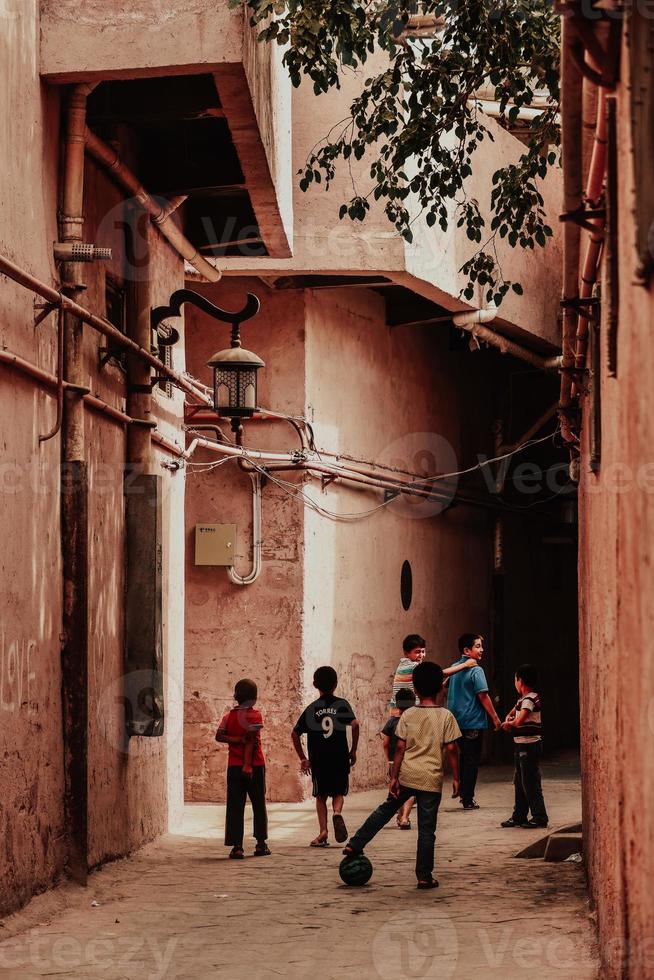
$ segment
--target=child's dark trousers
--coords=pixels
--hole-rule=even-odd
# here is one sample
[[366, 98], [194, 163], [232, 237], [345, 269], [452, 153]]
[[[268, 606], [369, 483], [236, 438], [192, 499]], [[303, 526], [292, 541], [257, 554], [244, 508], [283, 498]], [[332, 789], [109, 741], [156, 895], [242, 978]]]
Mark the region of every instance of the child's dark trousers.
[[252, 775], [249, 779], [244, 778], [241, 766], [229, 766], [227, 770], [227, 791], [225, 845], [235, 847], [242, 847], [244, 834], [244, 815], [246, 798], [249, 797], [252, 805], [254, 822], [253, 835], [258, 842], [266, 842], [268, 834], [265, 794], [266, 790], [264, 766], [254, 766]]
[[544, 802], [541, 784], [540, 761], [542, 754], [542, 742], [533, 743], [514, 743], [515, 755], [515, 770], [514, 775], [515, 803], [512, 818], [516, 823], [523, 823], [527, 820], [530, 809], [532, 818], [539, 823], [548, 824], [548, 817]]
[[418, 825], [416, 876], [419, 881], [430, 880], [434, 865], [435, 835], [438, 811], [442, 793], [432, 792], [401, 786], [399, 796], [395, 797], [389, 794], [387, 800], [371, 813], [364, 823], [349, 841], [349, 845], [355, 852], [361, 852], [373, 838], [392, 818], [406, 801], [415, 795], [417, 801]]

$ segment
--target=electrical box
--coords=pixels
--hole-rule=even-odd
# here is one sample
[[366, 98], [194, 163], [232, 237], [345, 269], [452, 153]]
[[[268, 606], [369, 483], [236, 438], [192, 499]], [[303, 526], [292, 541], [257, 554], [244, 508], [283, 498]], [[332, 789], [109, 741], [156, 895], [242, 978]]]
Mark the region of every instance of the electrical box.
[[236, 547], [236, 540], [237, 524], [196, 524], [195, 529], [195, 566], [233, 566]]

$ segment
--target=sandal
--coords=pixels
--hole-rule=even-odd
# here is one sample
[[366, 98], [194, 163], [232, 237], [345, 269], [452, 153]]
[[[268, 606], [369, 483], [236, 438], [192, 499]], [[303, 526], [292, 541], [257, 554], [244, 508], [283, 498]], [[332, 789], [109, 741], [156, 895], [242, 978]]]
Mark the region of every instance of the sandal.
[[313, 848], [326, 848], [330, 846], [328, 839], [322, 839], [318, 837], [311, 841], [309, 846]]
[[254, 856], [266, 856], [272, 854], [266, 842], [256, 844], [254, 852]]
[[418, 880], [417, 884], [417, 888], [423, 890], [431, 889], [439, 887], [439, 883], [437, 879], [431, 877], [427, 880]]
[[342, 843], [346, 841], [348, 837], [348, 831], [344, 820], [341, 814], [333, 814], [333, 823], [335, 836], [337, 843]]
[[229, 855], [229, 859], [244, 859], [245, 856], [243, 848], [238, 846], [234, 846], [231, 851]]
[[411, 828], [411, 824], [410, 820], [407, 820], [407, 821], [403, 823], [398, 821], [398, 828], [401, 830], [410, 830]]

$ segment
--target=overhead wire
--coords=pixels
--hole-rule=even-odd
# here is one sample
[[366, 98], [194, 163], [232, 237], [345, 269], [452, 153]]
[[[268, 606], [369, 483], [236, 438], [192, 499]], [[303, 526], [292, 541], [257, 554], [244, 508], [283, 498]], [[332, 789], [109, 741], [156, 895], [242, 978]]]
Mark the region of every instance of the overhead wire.
[[[322, 506], [297, 485], [273, 475], [271, 471], [248, 454], [244, 447], [242, 458], [248, 461], [252, 467], [293, 498], [302, 500], [314, 511], [334, 521], [353, 522], [368, 518], [386, 507], [396, 499], [396, 494], [369, 510], [353, 513], [339, 513]], [[421, 477], [415, 480], [416, 484], [425, 484], [454, 479], [481, 470], [482, 468], [507, 459], [528, 448], [555, 439], [558, 429], [542, 438], [529, 440], [505, 453], [489, 459], [480, 461], [471, 467], [432, 477]], [[206, 462], [194, 463], [187, 459], [186, 464], [198, 473], [211, 471], [238, 457], [229, 456], [212, 463]], [[336, 470], [336, 475], [342, 474], [345, 479], [349, 468], [336, 462], [328, 464]], [[302, 453], [295, 452], [299, 462], [311, 462], [310, 451]], [[558, 493], [544, 501], [538, 501], [520, 508], [527, 510], [561, 494]], [[411, 490], [412, 484], [404, 486], [398, 485], [397, 490], [400, 494], [403, 489]], [[393, 491], [392, 487], [385, 488], [381, 486], [378, 488]], [[220, 444], [216, 442], [216, 448], [220, 449]], [[337, 459], [346, 457], [333, 455]], [[318, 458], [320, 452], [314, 450]], [[298, 416], [297, 421], [304, 421]], [[374, 472], [369, 475], [374, 479]]]

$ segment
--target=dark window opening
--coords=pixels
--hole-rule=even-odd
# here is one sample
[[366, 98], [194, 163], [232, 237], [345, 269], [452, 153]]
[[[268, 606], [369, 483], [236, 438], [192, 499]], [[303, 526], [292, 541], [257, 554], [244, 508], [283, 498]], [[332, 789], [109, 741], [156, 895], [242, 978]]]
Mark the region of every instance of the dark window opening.
[[[111, 276], [106, 275], [105, 282], [105, 318], [122, 333], [126, 335], [126, 300], [124, 287]], [[106, 338], [106, 345], [101, 351], [101, 363], [103, 364], [110, 360], [119, 366], [122, 371], [126, 371], [126, 352], [110, 338]]]
[[408, 612], [412, 602], [413, 583], [411, 566], [409, 561], [405, 560], [402, 565], [400, 586], [401, 592], [401, 598], [403, 609]]

